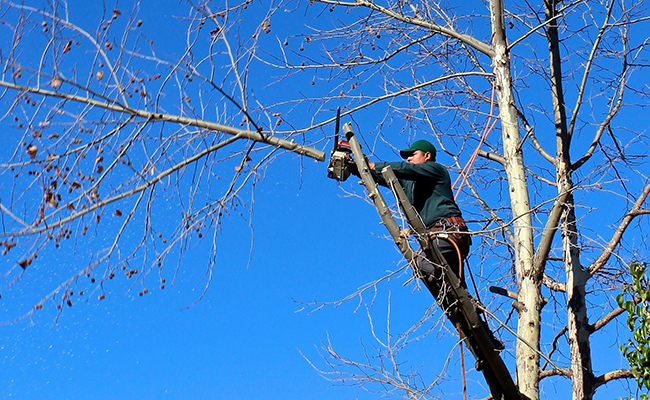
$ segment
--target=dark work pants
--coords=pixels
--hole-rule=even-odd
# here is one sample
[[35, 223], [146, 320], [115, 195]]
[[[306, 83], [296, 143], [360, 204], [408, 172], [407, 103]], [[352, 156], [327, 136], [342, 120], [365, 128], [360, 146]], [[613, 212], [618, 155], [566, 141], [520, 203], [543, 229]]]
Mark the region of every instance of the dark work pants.
[[[434, 245], [438, 247], [438, 249], [447, 262], [450, 268], [463, 283], [464, 281], [464, 275], [461, 271], [462, 265], [459, 264], [459, 256], [455, 246], [447, 240], [440, 238], [436, 238], [430, 241]], [[426, 276], [432, 276], [437, 279], [440, 279], [441, 277], [433, 264], [423, 256], [418, 256], [416, 262], [418, 269]]]
[[[453, 296], [449, 296], [442, 279], [442, 272], [441, 268], [436, 268], [422, 253], [416, 257], [416, 265], [422, 275], [423, 281], [440, 306], [445, 312], [452, 323], [453, 327], [458, 327], [461, 319], [460, 312], [456, 307], [456, 298]], [[438, 249], [447, 262], [451, 270], [458, 276], [460, 275], [460, 284], [466, 288], [464, 273], [460, 273], [459, 259], [456, 247], [448, 241], [441, 238], [437, 238], [430, 241], [439, 248]], [[485, 320], [482, 316], [480, 320], [492, 341], [495, 348], [499, 351], [504, 349], [503, 343], [497, 339]], [[470, 239], [466, 234], [463, 239], [469, 242], [465, 248], [469, 249]], [[467, 254], [463, 254], [463, 259], [465, 258]]]
[[[424, 254], [419, 254], [416, 258], [416, 265], [421, 275], [422, 281], [437, 301], [440, 307], [444, 310], [455, 328], [458, 322], [458, 310], [453, 306], [456, 302], [454, 297], [448, 295], [448, 289], [444, 283], [442, 272], [442, 268], [435, 266], [432, 262], [428, 260]], [[431, 244], [437, 246], [441, 254], [445, 259], [451, 270], [455, 273], [457, 277], [460, 275], [460, 282], [465, 287], [464, 274], [459, 274], [462, 264], [459, 264], [459, 256], [455, 246], [447, 240], [440, 238], [431, 239]]]

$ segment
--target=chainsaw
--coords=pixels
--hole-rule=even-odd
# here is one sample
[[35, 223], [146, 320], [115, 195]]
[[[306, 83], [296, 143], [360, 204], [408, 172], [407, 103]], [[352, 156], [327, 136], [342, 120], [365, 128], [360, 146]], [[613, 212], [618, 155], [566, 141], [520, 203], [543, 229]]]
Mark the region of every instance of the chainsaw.
[[334, 146], [330, 156], [330, 161], [327, 169], [328, 173], [328, 177], [340, 181], [344, 181], [349, 177], [352, 168], [356, 167], [349, 142], [345, 140], [339, 140], [340, 116], [340, 107], [337, 111], [334, 142]]

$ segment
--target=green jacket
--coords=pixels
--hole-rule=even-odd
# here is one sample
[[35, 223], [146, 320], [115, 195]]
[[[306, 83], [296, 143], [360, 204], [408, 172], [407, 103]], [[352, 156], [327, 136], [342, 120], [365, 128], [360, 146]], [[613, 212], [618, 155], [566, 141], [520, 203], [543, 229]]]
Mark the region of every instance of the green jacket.
[[428, 161], [421, 164], [412, 164], [405, 162], [375, 162], [375, 171], [371, 171], [373, 177], [377, 183], [383, 186], [388, 186], [381, 174], [381, 170], [387, 166], [391, 167], [403, 188], [409, 200], [419, 213], [426, 227], [430, 228], [437, 222], [443, 219], [454, 216], [463, 216], [454, 199], [449, 174], [445, 166], [433, 161]]

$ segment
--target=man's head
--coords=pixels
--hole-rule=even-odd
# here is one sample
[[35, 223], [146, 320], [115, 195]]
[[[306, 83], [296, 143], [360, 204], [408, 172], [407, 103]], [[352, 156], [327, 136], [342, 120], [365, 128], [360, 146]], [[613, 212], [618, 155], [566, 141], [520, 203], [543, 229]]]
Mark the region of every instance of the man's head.
[[436, 150], [434, 146], [429, 141], [423, 140], [417, 140], [407, 149], [401, 150], [400, 154], [402, 158], [407, 159], [408, 162], [412, 164], [419, 164], [423, 163], [427, 161], [435, 161], [436, 157]]

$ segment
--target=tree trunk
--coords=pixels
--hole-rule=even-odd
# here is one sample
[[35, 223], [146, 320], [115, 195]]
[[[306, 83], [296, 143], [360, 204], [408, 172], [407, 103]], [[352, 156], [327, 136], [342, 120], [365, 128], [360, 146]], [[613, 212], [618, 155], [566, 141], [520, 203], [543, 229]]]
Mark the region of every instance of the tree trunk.
[[544, 4], [547, 27], [546, 33], [548, 41], [554, 116], [556, 131], [556, 166], [559, 197], [567, 192], [560, 228], [562, 235], [563, 258], [566, 273], [567, 307], [567, 330], [570, 349], [572, 390], [574, 400], [592, 399], [594, 378], [592, 369], [590, 343], [590, 336], [585, 295], [585, 286], [589, 275], [581, 266], [575, 210], [570, 154], [571, 134], [568, 129], [563, 89], [560, 48], [554, 0], [546, 0]]
[[582, 269], [580, 261], [580, 254], [577, 241], [577, 230], [573, 202], [573, 196], [569, 197], [561, 229], [563, 237], [562, 241], [567, 280], [566, 283], [568, 304], [567, 309], [568, 319], [567, 323], [568, 341], [570, 346], [572, 389], [574, 400], [588, 400], [592, 398], [594, 378], [592, 369], [589, 328], [585, 295], [585, 289], [588, 273]]
[[525, 341], [519, 340], [516, 349], [518, 386], [522, 395], [531, 400], [537, 400], [539, 396], [539, 373], [540, 369], [539, 358], [540, 328], [541, 281], [541, 274], [533, 268], [534, 246], [530, 205], [526, 174], [520, 144], [519, 127], [511, 83], [510, 59], [503, 24], [503, 10], [501, 0], [491, 0], [491, 13], [493, 33], [492, 37], [495, 54], [493, 60], [495, 83], [501, 125], [505, 165], [510, 191], [510, 199], [513, 218], [515, 258], [515, 268], [517, 276], [519, 302], [525, 306], [519, 313], [518, 334]]

